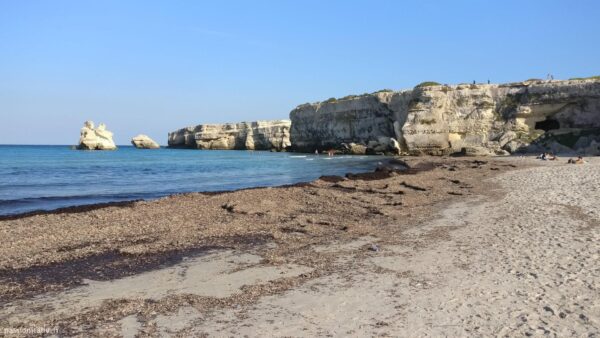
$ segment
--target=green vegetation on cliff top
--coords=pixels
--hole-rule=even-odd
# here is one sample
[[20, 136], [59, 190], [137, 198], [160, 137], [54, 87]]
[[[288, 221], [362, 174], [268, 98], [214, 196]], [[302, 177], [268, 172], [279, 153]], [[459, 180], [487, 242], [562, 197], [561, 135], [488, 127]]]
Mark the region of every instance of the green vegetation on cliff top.
[[417, 85], [416, 88], [419, 88], [431, 86], [437, 86], [441, 85], [440, 83], [432, 81], [426, 81]]
[[568, 80], [600, 80], [600, 76], [591, 76], [589, 77], [585, 77], [583, 78], [579, 77], [571, 78]]

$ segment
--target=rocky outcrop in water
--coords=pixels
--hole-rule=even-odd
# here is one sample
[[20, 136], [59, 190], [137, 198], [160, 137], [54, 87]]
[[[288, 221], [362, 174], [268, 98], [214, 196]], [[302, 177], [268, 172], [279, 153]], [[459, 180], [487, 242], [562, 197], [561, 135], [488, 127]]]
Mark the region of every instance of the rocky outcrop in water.
[[566, 81], [527, 81], [522, 83], [477, 85], [425, 85], [402, 91], [382, 91], [374, 93], [328, 100], [324, 102], [300, 105], [290, 113], [292, 124], [290, 135], [293, 150], [307, 152], [324, 149], [333, 148], [350, 153], [402, 153], [415, 155], [424, 154], [439, 155], [457, 153], [478, 155], [550, 150], [556, 152], [576, 151], [592, 155], [600, 153], [600, 81], [591, 79]]
[[289, 133], [291, 121], [287, 120], [277, 120], [273, 121], [264, 121], [218, 124], [203, 124], [192, 127], [185, 128], [169, 133], [168, 140], [169, 147], [208, 149], [229, 150], [270, 150], [281, 151], [285, 150], [290, 146]]
[[83, 127], [80, 132], [80, 136], [79, 143], [76, 149], [85, 150], [113, 150], [117, 148], [113, 140], [113, 133], [107, 130], [105, 125], [101, 123], [95, 128], [93, 121], [86, 121]]
[[160, 145], [149, 137], [149, 136], [142, 134], [135, 136], [131, 141], [132, 145], [139, 149], [159, 149]]

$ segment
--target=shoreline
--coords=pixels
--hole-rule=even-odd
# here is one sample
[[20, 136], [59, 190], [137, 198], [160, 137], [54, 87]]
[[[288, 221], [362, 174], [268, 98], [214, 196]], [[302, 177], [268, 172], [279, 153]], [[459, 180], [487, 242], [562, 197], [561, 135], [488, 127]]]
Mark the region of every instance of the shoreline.
[[[62, 207], [54, 209], [39, 209], [22, 213], [8, 214], [0, 214], [0, 221], [13, 220], [35, 216], [57, 214], [67, 214], [87, 212], [95, 210], [113, 207], [125, 208], [132, 207], [139, 202], [151, 202], [166, 198], [175, 198], [178, 196], [184, 196], [190, 194], [204, 194], [209, 196], [228, 193], [232, 192], [259, 189], [271, 188], [275, 189], [279, 188], [300, 187], [315, 181], [305, 181], [296, 183], [271, 186], [260, 186], [228, 190], [210, 191], [198, 191], [174, 193], [158, 197], [145, 199], [145, 198], [120, 201], [105, 202], [85, 204]], [[318, 180], [323, 177], [342, 176], [330, 175], [324, 175], [316, 179]], [[370, 172], [366, 172], [364, 173], [358, 173], [353, 175], [371, 174]]]
[[[205, 191], [197, 191], [172, 193], [162, 196], [151, 198], [140, 198], [128, 200], [103, 202], [68, 206], [51, 209], [38, 209], [26, 212], [5, 214], [0, 214], [0, 221], [7, 220], [14, 220], [38, 215], [55, 214], [64, 214], [85, 212], [110, 207], [122, 207], [124, 208], [133, 206], [137, 202], [148, 202], [182, 195], [193, 194], [200, 194], [213, 195], [239, 191], [268, 188], [286, 188], [298, 186], [299, 187], [309, 184], [325, 177], [343, 177], [337, 175], [327, 175], [327, 174], [310, 181], [302, 181], [295, 183], [270, 186], [259, 186], [227, 190]], [[342, 176], [348, 178], [350, 176], [359, 177], [372, 175], [376, 170], [375, 168], [374, 171], [370, 171], [354, 173], [348, 173]], [[383, 166], [389, 166], [391, 162], [398, 158], [397, 156], [385, 156]], [[379, 155], [338, 155], [341, 156], [381, 156]], [[406, 174], [412, 173], [411, 168], [407, 168]], [[408, 158], [419, 158], [415, 157], [404, 156]]]
[[[4, 214], [0, 214], [0, 221], [15, 220], [33, 216], [57, 214], [68, 214], [85, 212], [112, 207], [117, 207], [126, 208], [134, 206], [138, 202], [147, 202], [156, 201], [162, 199], [191, 194], [199, 194], [214, 195], [247, 190], [271, 188], [278, 188], [301, 187], [310, 184], [315, 181], [332, 177], [336, 177], [350, 179], [361, 179], [361, 177], [377, 176], [377, 167], [372, 171], [354, 173], [348, 173], [343, 176], [335, 175], [323, 175], [311, 181], [303, 181], [295, 183], [270, 186], [260, 186], [243, 188], [228, 190], [206, 191], [196, 191], [173, 193], [162, 196], [151, 198], [139, 198], [128, 200], [114, 201], [84, 204], [61, 207], [53, 209], [39, 209], [23, 212]], [[388, 167], [388, 170], [394, 170], [394, 161], [400, 159], [418, 160], [420, 158], [438, 158], [438, 156], [434, 157], [426, 156], [387, 156], [386, 154], [381, 167]], [[440, 155], [439, 159], [457, 158], [489, 159], [508, 158], [518, 158], [515, 156], [499, 156], [487, 157], [465, 156], [450, 157], [446, 156], [442, 157]], [[428, 170], [433, 168], [406, 168], [402, 174], [413, 174], [419, 171]], [[341, 156], [381, 156], [379, 155], [338, 155]], [[372, 178], [376, 180], [382, 178]]]
[[[52, 150], [40, 161], [38, 154], [46, 154], [45, 150], [35, 147], [22, 158], [16, 158], [18, 164], [13, 168], [10, 162], [10, 156], [0, 163], [0, 172], [7, 174], [2, 183], [6, 190], [0, 200], [0, 219], [8, 219], [54, 211], [61, 212], [76, 212], [78, 207], [92, 208], [124, 202], [140, 200], [153, 200], [172, 195], [185, 193], [230, 191], [247, 188], [275, 186], [311, 181], [324, 174], [344, 174], [348, 172], [361, 172], [375, 168], [378, 162], [388, 160], [380, 157], [340, 156], [333, 161], [308, 158], [306, 162], [306, 170], [296, 169], [305, 163], [304, 159], [297, 159], [291, 154], [274, 154], [266, 152], [254, 157], [249, 152], [237, 153], [218, 151], [188, 157], [178, 152], [162, 151], [155, 153], [139, 151], [133, 147], [124, 150], [120, 155], [103, 153], [74, 154], [78, 164], [71, 163], [71, 151], [49, 146]], [[45, 172], [55, 169], [51, 179], [44, 179]], [[67, 160], [64, 166], [52, 162]], [[8, 153], [20, 152], [16, 148]], [[277, 177], [278, 172], [285, 174]], [[181, 166], [176, 165], [180, 160]], [[33, 170], [28, 167], [39, 168]]]
[[[179, 201], [189, 201], [195, 204], [208, 199], [224, 200], [209, 208], [217, 219], [223, 218], [223, 211], [226, 216], [249, 218], [258, 223], [272, 207], [268, 207], [264, 210], [252, 212], [252, 200], [256, 197], [251, 197], [250, 204], [245, 206], [251, 210], [238, 211], [236, 204], [247, 199], [246, 195], [260, 196], [281, 194], [286, 195], [297, 192], [313, 196], [313, 189], [330, 191], [333, 195], [358, 193], [367, 195], [365, 201], [359, 201], [357, 206], [358, 210], [366, 209], [369, 215], [371, 210], [366, 203], [374, 195], [380, 195], [371, 186], [390, 179], [417, 178], [432, 171], [443, 169], [446, 164], [451, 162], [464, 166], [468, 171], [473, 162], [482, 161], [487, 163], [490, 159], [479, 160], [475, 158], [430, 158], [414, 157], [407, 160], [415, 167], [426, 166], [425, 170], [420, 172], [410, 171], [404, 173], [372, 172], [349, 175], [353, 178], [345, 178], [338, 176], [324, 176], [314, 181], [274, 187], [256, 187], [229, 191], [186, 193], [172, 195], [149, 201], [130, 201], [71, 207], [50, 211], [44, 211], [31, 214], [16, 215], [0, 218], [0, 229], [5, 228], [8, 232], [17, 228], [22, 235], [29, 234], [32, 230], [37, 237], [44, 237], [46, 232], [60, 232], [61, 225], [66, 222], [65, 218], [73, 219], [73, 226], [69, 226], [71, 230], [79, 233], [71, 245], [65, 245], [62, 239], [54, 239], [57, 246], [55, 255], [63, 259], [44, 259], [48, 254], [30, 249], [42, 256], [40, 261], [23, 264], [23, 260], [12, 268], [5, 263], [0, 263], [0, 279], [5, 279], [13, 272], [35, 269], [18, 275], [28, 276], [32, 274], [36, 276], [45, 275], [60, 264], [68, 264], [87, 259], [105, 261], [102, 257], [107, 254], [111, 257], [132, 256], [168, 255], [178, 251], [183, 251], [195, 247], [236, 247], [245, 242], [244, 238], [251, 238], [250, 242], [257, 242], [243, 230], [237, 235], [234, 228], [231, 234], [225, 233], [220, 234], [216, 243], [212, 243], [201, 240], [188, 241], [183, 245], [161, 245], [147, 252], [137, 247], [153, 239], [152, 230], [146, 227], [140, 228], [141, 232], [133, 231], [134, 239], [123, 239], [120, 235], [114, 239], [124, 243], [114, 248], [109, 242], [102, 248], [88, 248], [94, 241], [88, 238], [89, 234], [81, 230], [80, 218], [88, 222], [87, 228], [93, 232], [102, 232], [98, 222], [105, 223], [102, 217], [95, 215], [102, 214], [108, 218], [112, 216], [122, 220], [122, 216], [142, 208], [148, 212], [153, 209], [163, 209], [168, 213]], [[402, 192], [397, 198], [405, 198], [404, 190], [420, 193], [417, 183], [407, 184], [403, 179], [399, 186]], [[145, 224], [147, 212], [143, 212], [135, 218], [135, 224]], [[340, 214], [339, 219], [328, 217], [324, 224], [344, 222], [345, 217]], [[352, 185], [365, 185], [363, 191], [343, 185], [348, 182]], [[129, 229], [137, 226], [128, 224], [125, 228], [120, 228], [119, 233], [127, 234]], [[421, 197], [423, 207], [433, 203], [427, 198]], [[304, 229], [291, 228], [283, 232], [293, 234]], [[461, 196], [445, 194], [440, 200]], [[101, 235], [96, 241], [102, 242], [111, 240]], [[506, 164], [503, 159], [498, 164], [510, 169], [510, 164]], [[42, 228], [37, 232], [32, 227], [39, 223]], [[306, 214], [303, 207], [296, 211], [301, 215]], [[9, 237], [13, 240], [25, 241], [25, 238]], [[17, 262], [21, 259], [14, 257], [12, 261]], [[144, 264], [141, 259], [135, 264]], [[272, 230], [268, 238], [273, 239]], [[280, 232], [278, 225], [274, 231]], [[22, 256], [13, 250], [14, 255]], [[229, 223], [226, 218], [222, 222]], [[380, 212], [373, 210], [376, 215]]]

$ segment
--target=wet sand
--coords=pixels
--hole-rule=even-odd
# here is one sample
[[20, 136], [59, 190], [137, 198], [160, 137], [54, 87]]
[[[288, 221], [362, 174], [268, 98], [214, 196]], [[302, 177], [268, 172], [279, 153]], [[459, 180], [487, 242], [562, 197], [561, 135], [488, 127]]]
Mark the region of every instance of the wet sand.
[[56, 328], [61, 335], [88, 336], [180, 335], [185, 336], [298, 336], [399, 335], [403, 336], [580, 335], [597, 334], [600, 326], [599, 218], [597, 207], [600, 196], [600, 161], [594, 157], [587, 165], [568, 165], [562, 162], [544, 162], [526, 158], [409, 158], [411, 166], [427, 169], [410, 174], [368, 175], [344, 179], [331, 177], [291, 187], [251, 189], [217, 194], [184, 194], [149, 202], [135, 202], [104, 207], [34, 215], [0, 220], [0, 234], [7, 240], [0, 250], [0, 328]]

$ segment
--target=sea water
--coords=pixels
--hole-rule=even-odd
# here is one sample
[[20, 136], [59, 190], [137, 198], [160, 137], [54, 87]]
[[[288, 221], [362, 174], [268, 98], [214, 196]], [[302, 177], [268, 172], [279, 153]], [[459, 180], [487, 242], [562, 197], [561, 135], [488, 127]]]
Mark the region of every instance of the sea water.
[[130, 146], [122, 146], [116, 151], [86, 151], [74, 150], [69, 146], [32, 146], [0, 145], [0, 215], [14, 214], [38, 210], [48, 210], [70, 206], [141, 199], [153, 199], [176, 193], [232, 190], [244, 188], [283, 185], [314, 180], [323, 175], [342, 175], [373, 170], [383, 158], [372, 156], [335, 156], [255, 151], [232, 151], [173, 149], [140, 150]]

